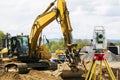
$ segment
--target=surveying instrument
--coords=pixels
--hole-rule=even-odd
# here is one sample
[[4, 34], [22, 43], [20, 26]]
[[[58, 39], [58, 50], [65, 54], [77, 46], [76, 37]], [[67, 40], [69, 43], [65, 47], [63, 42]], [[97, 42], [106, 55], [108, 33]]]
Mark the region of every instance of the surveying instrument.
[[102, 74], [102, 69], [103, 63], [104, 63], [110, 76], [112, 80], [116, 80], [116, 79], [112, 71], [112, 70], [109, 65], [107, 59], [106, 61], [105, 53], [107, 50], [107, 42], [105, 38], [105, 30], [103, 26], [97, 26], [96, 28], [95, 26], [93, 37], [93, 49], [95, 50], [95, 54], [94, 54], [92, 63], [91, 64], [90, 69], [89, 69], [85, 80], [94, 80], [98, 80], [98, 79], [96, 79], [96, 73], [97, 75], [96, 71], [97, 63], [98, 61], [100, 65], [99, 66], [100, 68], [98, 69], [100, 69], [98, 74], [99, 74], [99, 80], [104, 80], [103, 79], [102, 76], [103, 72]]

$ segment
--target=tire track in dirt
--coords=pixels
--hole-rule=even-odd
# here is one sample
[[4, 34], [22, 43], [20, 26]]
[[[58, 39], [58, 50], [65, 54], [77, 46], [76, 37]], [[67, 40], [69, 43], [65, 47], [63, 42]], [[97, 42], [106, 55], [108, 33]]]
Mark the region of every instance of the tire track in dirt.
[[12, 72], [8, 72], [0, 71], [0, 80], [21, 80], [19, 74], [17, 73]]

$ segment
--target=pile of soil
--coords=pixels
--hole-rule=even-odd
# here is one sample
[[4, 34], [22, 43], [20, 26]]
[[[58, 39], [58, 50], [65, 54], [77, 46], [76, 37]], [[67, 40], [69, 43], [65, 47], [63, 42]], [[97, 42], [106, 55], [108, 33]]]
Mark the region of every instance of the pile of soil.
[[[115, 62], [116, 60], [116, 62], [120, 61], [120, 56], [118, 56], [110, 52], [106, 52], [108, 53], [105, 53], [105, 58], [106, 56], [107, 61], [111, 62]], [[88, 53], [90, 54], [87, 53], [81, 56], [81, 60], [93, 60], [93, 57], [95, 53]]]
[[[85, 80], [81, 78], [77, 79], [71, 79], [73, 78], [69, 79], [62, 79], [60, 76], [56, 77], [52, 75], [53, 71], [49, 70], [46, 71], [42, 70], [44, 71], [40, 70], [30, 70], [30, 72], [26, 74], [20, 74], [13, 72], [5, 72], [2, 70], [0, 70], [0, 80]], [[112, 67], [113, 73], [114, 73], [116, 78], [119, 80], [120, 80], [120, 57], [115, 55], [115, 54], [108, 52], [110, 53], [106, 53], [105, 55], [108, 61], [109, 61], [110, 67]], [[91, 62], [91, 61], [93, 58], [94, 54], [85, 54], [81, 56], [81, 59], [84, 60], [88, 60], [89, 62], [87, 65], [87, 69], [89, 69]], [[103, 68], [103, 74], [104, 72], [103, 76], [103, 80], [111, 80], [111, 78], [109, 76], [108, 72], [106, 68]], [[86, 75], [82, 77], [84, 77], [87, 75], [85, 74]], [[81, 71], [83, 72], [82, 69]]]
[[59, 76], [57, 77], [51, 75], [53, 71], [43, 71], [33, 70], [29, 70], [31, 71], [27, 74], [20, 74], [13, 72], [8, 72], [0, 71], [0, 80], [85, 80], [82, 78], [71, 78], [73, 77], [68, 78], [64, 78], [64, 79]]
[[43, 71], [33, 70], [29, 70], [31, 71], [27, 74], [20, 74], [12, 72], [8, 72], [0, 71], [0, 80], [63, 80], [59, 77], [56, 77], [51, 75], [52, 72], [50, 71]]

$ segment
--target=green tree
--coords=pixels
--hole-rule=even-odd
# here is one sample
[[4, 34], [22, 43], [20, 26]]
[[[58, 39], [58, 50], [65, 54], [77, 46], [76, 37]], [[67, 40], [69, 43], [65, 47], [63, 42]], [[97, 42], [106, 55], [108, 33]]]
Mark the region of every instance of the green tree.
[[116, 42], [115, 44], [119, 46], [120, 46], [120, 42]]
[[[58, 49], [63, 50], [65, 49], [65, 45], [64, 40], [62, 37], [59, 41], [50, 41], [48, 45], [46, 42], [46, 46], [49, 51], [49, 52], [53, 53], [54, 52]], [[82, 48], [90, 43], [89, 42], [87, 39], [82, 40], [80, 39], [76, 40], [75, 42], [78, 46], [77, 47], [78, 49]]]
[[4, 32], [0, 30], [0, 37], [2, 38], [6, 35], [3, 33]]
[[47, 43], [46, 46], [50, 53], [51, 51], [52, 53], [56, 51], [58, 49], [64, 49], [64, 40], [62, 38], [58, 41], [50, 41], [48, 45]]
[[120, 41], [118, 42], [109, 42], [108, 40], [107, 45], [108, 46], [117, 46], [115, 45], [120, 46]]
[[78, 50], [80, 48], [82, 48], [90, 43], [89, 42], [87, 39], [81, 40], [82, 39], [78, 39], [74, 42], [79, 46], [77, 46]]
[[2, 38], [4, 38], [5, 34], [4, 35], [3, 31], [0, 30], [0, 47], [1, 49]]

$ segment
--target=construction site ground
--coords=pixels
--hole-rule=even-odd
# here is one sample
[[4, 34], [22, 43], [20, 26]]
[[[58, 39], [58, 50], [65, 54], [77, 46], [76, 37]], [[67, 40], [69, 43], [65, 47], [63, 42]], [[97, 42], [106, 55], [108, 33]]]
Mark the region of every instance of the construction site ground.
[[[69, 79], [64, 79], [60, 77], [61, 76], [56, 77], [52, 75], [53, 71], [47, 70], [47, 71], [33, 70], [29, 70], [31, 71], [27, 74], [20, 74], [13, 72], [4, 72], [2, 69], [0, 72], [0, 80], [85, 80], [82, 78], [76, 78], [78, 79], [74, 78], [73, 79], [69, 78], [71, 79], [67, 78]], [[115, 76], [117, 79], [118, 80], [120, 80], [120, 66], [120, 62], [112, 62], [109, 64], [113, 66], [112, 67], [114, 66], [116, 68], [112, 68], [113, 72], [114, 72]], [[103, 71], [104, 74], [103, 75], [104, 80], [111, 80], [111, 79], [108, 73], [106, 68], [104, 68]], [[119, 67], [119, 68], [117, 67], [118, 65]]]
[[[35, 70], [31, 69], [29, 73], [25, 74], [20, 74], [13, 72], [4, 72], [2, 68], [0, 71], [0, 80], [83, 80], [86, 78], [81, 78], [86, 76], [86, 73], [79, 76], [83, 76], [80, 78], [74, 78], [64, 79], [59, 76], [56, 77], [52, 75], [54, 71], [50, 70]], [[109, 61], [108, 59], [109, 63], [109, 64], [112, 69], [115, 76], [117, 80], [120, 80], [120, 62], [117, 58], [117, 60], [111, 60]], [[105, 68], [103, 64], [103, 75], [102, 73], [103, 77], [103, 80], [111, 80], [111, 79], [106, 68]], [[86, 54], [88, 55], [84, 56], [84, 61], [86, 62], [86, 66], [88, 70], [89, 69], [91, 62], [92, 61], [87, 59], [89, 58], [87, 56], [91, 57], [89, 56], [91, 55]], [[114, 56], [113, 53], [111, 58], [115, 59], [115, 54]], [[109, 58], [111, 55], [112, 54], [109, 54]], [[118, 59], [120, 56], [117, 56]], [[97, 78], [99, 78], [98, 76]]]

